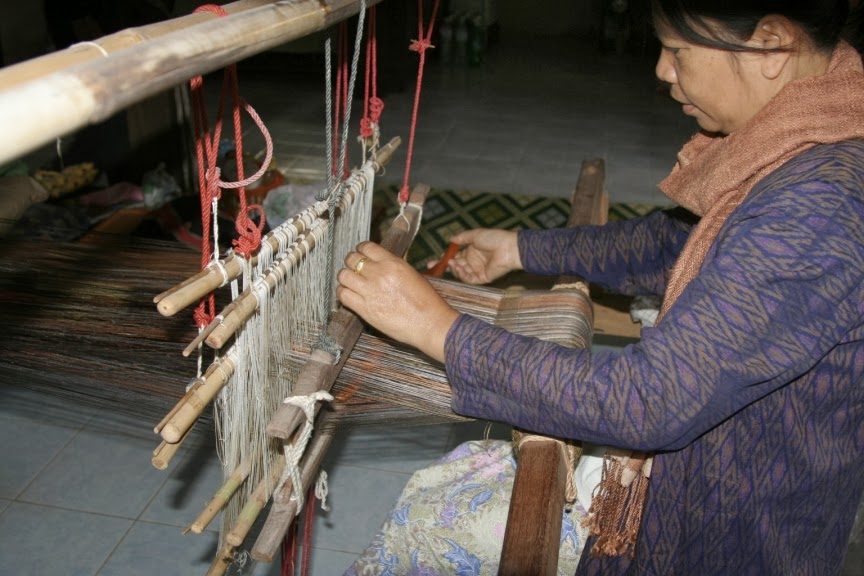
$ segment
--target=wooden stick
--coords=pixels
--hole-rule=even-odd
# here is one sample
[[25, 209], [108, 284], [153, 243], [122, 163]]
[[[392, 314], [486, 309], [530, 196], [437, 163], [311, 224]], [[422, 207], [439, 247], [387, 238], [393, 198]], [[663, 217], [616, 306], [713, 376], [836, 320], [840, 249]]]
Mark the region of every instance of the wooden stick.
[[[243, 264], [239, 256], [233, 254], [219, 261], [222, 267], [221, 271], [218, 265], [212, 264], [188, 280], [155, 297], [154, 301], [157, 305], [157, 310], [164, 316], [170, 316], [227, 283], [241, 276], [243, 272]], [[286, 225], [290, 243], [308, 230], [326, 210], [326, 203], [320, 202], [299, 214]], [[261, 241], [266, 241], [274, 249], [278, 249], [279, 241], [275, 238], [275, 233], [271, 232]], [[253, 266], [257, 260], [256, 255], [252, 261]]]
[[459, 244], [451, 242], [445, 252], [438, 261], [432, 268], [425, 272], [425, 275], [430, 277], [437, 278], [442, 277], [447, 268], [449, 261], [458, 254], [461, 247]]
[[[360, 0], [297, 0], [290, 2], [271, 0], [220, 18], [210, 15], [189, 17], [181, 23], [171, 21], [162, 24], [167, 28], [178, 28], [152, 39], [139, 40], [134, 31], [128, 34], [129, 45], [103, 57], [99, 49], [87, 51], [92, 59], [52, 70], [45, 75], [39, 63], [29, 64], [38, 70], [32, 72], [18, 68], [15, 74], [33, 78], [0, 90], [0, 122], [7, 135], [0, 140], [0, 164], [4, 164], [62, 136], [88, 125], [98, 123], [133, 104], [178, 85], [197, 75], [205, 74], [290, 41], [327, 28], [357, 13], [360, 7]], [[368, 7], [376, 4], [381, 0], [367, 0]]]
[[206, 576], [222, 576], [227, 573], [227, 571], [234, 559], [234, 548], [226, 544], [217, 554], [208, 571]]
[[[293, 391], [295, 395], [307, 395], [319, 390], [329, 390], [363, 330], [363, 322], [347, 309], [340, 308], [333, 314], [327, 333], [342, 349], [341, 358], [339, 362], [328, 353], [321, 350], [313, 351], [308, 362], [302, 367]], [[414, 189], [403, 217], [397, 216], [381, 243], [383, 247], [400, 256], [404, 256], [418, 228], [423, 204], [429, 187], [420, 183]], [[306, 417], [303, 411], [293, 405], [282, 405], [267, 425], [266, 432], [272, 437], [289, 439]], [[320, 407], [320, 403], [316, 408], [316, 414]]]
[[193, 394], [203, 383], [203, 379], [197, 378], [189, 388], [184, 396], [175, 406], [154, 428], [154, 433], [159, 434], [165, 426], [174, 416], [180, 408]]
[[226, 543], [236, 547], [240, 547], [263, 509], [272, 496], [272, 492], [278, 483], [285, 465], [285, 459], [284, 454], [280, 453], [272, 464], [269, 477], [261, 479], [246, 502], [232, 528], [226, 536]]
[[165, 470], [173, 459], [182, 444], [182, 439], [179, 443], [172, 444], [162, 441], [154, 451], [150, 461], [154, 467], [160, 470]]
[[186, 530], [200, 535], [215, 517], [224, 507], [233, 496], [237, 490], [248, 477], [251, 471], [251, 467], [248, 462], [244, 462], [234, 470], [230, 476], [215, 494], [195, 520]]
[[[297, 514], [297, 502], [290, 499], [292, 494], [297, 488], [293, 486], [289, 480], [285, 485], [281, 494], [274, 497], [274, 501], [264, 525], [254, 545], [251, 553], [253, 560], [271, 563], [277, 554], [287, 531]], [[305, 494], [314, 480], [334, 436], [334, 431], [330, 429], [322, 429], [320, 423], [308, 445], [300, 464], [301, 470], [301, 493]]]
[[236, 364], [232, 357], [233, 349], [212, 363], [204, 375], [202, 384], [193, 391], [188, 397], [184, 397], [172, 411], [172, 416], [160, 432], [163, 439], [169, 443], [176, 443], [180, 441], [200, 416], [205, 408], [226, 384], [236, 368]]
[[232, 280], [242, 275], [242, 264], [239, 256], [232, 254], [220, 261], [224, 275], [217, 265], [211, 264], [189, 279], [154, 298], [154, 303], [157, 303], [157, 310], [164, 316], [170, 316]]
[[223, 309], [221, 313], [216, 316], [205, 329], [200, 332], [196, 337], [182, 352], [183, 357], [187, 357], [203, 343], [221, 323], [223, 318], [234, 310], [236, 304], [233, 300]]

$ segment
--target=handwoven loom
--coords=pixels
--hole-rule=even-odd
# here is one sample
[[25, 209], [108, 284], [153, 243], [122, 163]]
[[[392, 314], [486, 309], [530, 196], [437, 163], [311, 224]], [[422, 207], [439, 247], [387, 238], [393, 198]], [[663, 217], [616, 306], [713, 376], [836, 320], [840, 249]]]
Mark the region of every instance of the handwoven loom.
[[[145, 266], [135, 254], [143, 245], [113, 246], [111, 253], [129, 259], [126, 269], [94, 256], [92, 247], [57, 245], [53, 270], [70, 294], [44, 290], [45, 300], [61, 304], [52, 311], [30, 307], [32, 333], [21, 332], [5, 361], [7, 372], [77, 396], [90, 394], [111, 403], [110, 394], [94, 393], [99, 387], [112, 388], [120, 374], [95, 375], [116, 356], [117, 346], [174, 358], [166, 362], [131, 364], [122, 397], [141, 399], [164, 390], [153, 376], [189, 382], [186, 393], [156, 426], [164, 441], [152, 454], [155, 466], [164, 468], [212, 400], [217, 403], [216, 419], [225, 471], [225, 484], [189, 528], [198, 532], [224, 508], [219, 552], [210, 573], [223, 573], [240, 550], [259, 512], [273, 495], [273, 507], [252, 554], [255, 559], [271, 561], [312, 482], [338, 422], [421, 423], [450, 418], [448, 391], [441, 367], [400, 346], [372, 335], [360, 337], [363, 324], [344, 309], [329, 314], [328, 288], [320, 283], [337, 269], [342, 258], [323, 259], [331, 239], [343, 251], [359, 241], [358, 230], [369, 230], [369, 220], [345, 218], [356, 206], [368, 206], [378, 159], [374, 156], [339, 187], [338, 205], [312, 206], [269, 236], [248, 262], [230, 254], [157, 298], [160, 313], [171, 316], [213, 289], [237, 282], [218, 317], [195, 338], [187, 324], [172, 319], [141, 336], [141, 327], [154, 324], [143, 314], [131, 322], [127, 343], [117, 336], [116, 323], [91, 308], [93, 291], [104, 298], [96, 304], [123, 303], [136, 286], [145, 286], [151, 269], [168, 272], [173, 251], [153, 245], [144, 248], [169, 255], [161, 265]], [[164, 27], [154, 25], [40, 59], [41, 73], [13, 67], [0, 73], [0, 84], [8, 89], [0, 95], [0, 113], [17, 139], [0, 144], [0, 161], [6, 160], [193, 76], [333, 24], [357, 12], [360, 3], [352, 0], [289, 3], [248, 0], [225, 6], [231, 17], [221, 22], [196, 14]], [[545, 295], [464, 287], [440, 281], [436, 285], [456, 307], [516, 331], [547, 336], [571, 345], [586, 345], [590, 340], [590, 303], [579, 289]], [[418, 188], [382, 243], [396, 254], [404, 254], [418, 226], [424, 190]], [[275, 410], [285, 396], [319, 398], [318, 391], [329, 388], [343, 368], [333, 409], [323, 410], [309, 439], [307, 423], [322, 406], [287, 405]], [[38, 343], [53, 337], [57, 324], [51, 312], [63, 319], [67, 334], [90, 345], [92, 355], [64, 355], [64, 349], [44, 351]], [[183, 362], [169, 347], [187, 338], [187, 355], [204, 343], [220, 351], [197, 378], [193, 360]], [[76, 283], [76, 268], [82, 260], [106, 267], [102, 278], [117, 278], [116, 287], [90, 282]], [[549, 305], [570, 329], [551, 335], [544, 321]], [[27, 283], [25, 245], [18, 257], [26, 265], [7, 269], [13, 284]], [[404, 368], [376, 382], [363, 377], [381, 370], [390, 361]], [[336, 224], [337, 212], [352, 230], [334, 241], [327, 231]], [[19, 298], [9, 318], [28, 311], [26, 295]], [[57, 369], [52, 378], [37, 372], [46, 364]], [[32, 113], [26, 118], [14, 113], [25, 102]], [[286, 312], [292, 308], [317, 311], [318, 316]], [[295, 287], [316, 283], [320, 288], [298, 292]], [[89, 281], [92, 269], [78, 273]]]

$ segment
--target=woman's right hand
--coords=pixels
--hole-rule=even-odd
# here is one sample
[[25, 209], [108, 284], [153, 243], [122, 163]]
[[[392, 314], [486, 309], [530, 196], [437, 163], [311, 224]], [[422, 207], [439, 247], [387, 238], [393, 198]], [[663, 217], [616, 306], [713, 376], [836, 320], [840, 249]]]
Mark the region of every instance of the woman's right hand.
[[469, 284], [485, 284], [493, 281], [512, 271], [523, 269], [517, 243], [517, 232], [494, 229], [474, 229], [457, 234], [449, 240], [465, 247], [449, 262], [449, 269], [458, 279]]

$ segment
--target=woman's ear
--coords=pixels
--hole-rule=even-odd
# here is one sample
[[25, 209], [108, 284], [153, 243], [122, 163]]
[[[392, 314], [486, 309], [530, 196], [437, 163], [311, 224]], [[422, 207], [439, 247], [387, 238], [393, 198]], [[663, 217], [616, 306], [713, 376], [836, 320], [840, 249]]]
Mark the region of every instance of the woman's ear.
[[777, 78], [783, 70], [796, 47], [799, 37], [799, 29], [786, 18], [774, 14], [770, 14], [761, 19], [747, 45], [759, 50], [764, 50], [761, 70], [764, 77], [770, 80]]
[[759, 50], [764, 50], [761, 71], [765, 79], [774, 79], [778, 77], [788, 62], [799, 38], [799, 31], [797, 27], [784, 17], [777, 15], [767, 15], [760, 21], [747, 45]]

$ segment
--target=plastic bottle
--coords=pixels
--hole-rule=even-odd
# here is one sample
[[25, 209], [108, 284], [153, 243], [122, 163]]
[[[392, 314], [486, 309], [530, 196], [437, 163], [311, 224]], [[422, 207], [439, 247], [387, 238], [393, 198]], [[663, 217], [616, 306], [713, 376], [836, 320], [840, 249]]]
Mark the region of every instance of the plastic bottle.
[[484, 32], [482, 24], [482, 19], [478, 13], [469, 18], [467, 27], [468, 31], [466, 59], [469, 65], [476, 66], [482, 62], [484, 49]]

